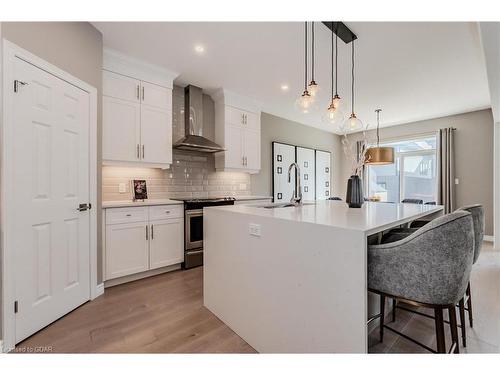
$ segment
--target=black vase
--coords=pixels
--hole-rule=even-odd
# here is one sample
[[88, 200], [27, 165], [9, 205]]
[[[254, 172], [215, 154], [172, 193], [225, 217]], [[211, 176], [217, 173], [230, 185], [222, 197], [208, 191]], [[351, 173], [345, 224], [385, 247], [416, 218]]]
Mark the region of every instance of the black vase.
[[350, 208], [361, 208], [364, 202], [363, 190], [362, 185], [362, 180], [358, 175], [354, 175], [349, 178], [347, 186], [346, 202]]

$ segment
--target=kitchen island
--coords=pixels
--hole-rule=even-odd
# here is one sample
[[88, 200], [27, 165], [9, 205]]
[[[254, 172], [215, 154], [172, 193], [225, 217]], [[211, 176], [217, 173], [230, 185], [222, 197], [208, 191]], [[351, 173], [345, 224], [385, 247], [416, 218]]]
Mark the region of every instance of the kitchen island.
[[366, 202], [361, 209], [349, 209], [345, 203], [337, 201], [315, 201], [296, 207], [282, 207], [271, 205], [210, 207], [204, 211], [204, 305], [260, 353], [367, 353], [368, 294], [367, 289], [367, 241], [369, 236], [426, 216], [440, 215], [442, 206]]

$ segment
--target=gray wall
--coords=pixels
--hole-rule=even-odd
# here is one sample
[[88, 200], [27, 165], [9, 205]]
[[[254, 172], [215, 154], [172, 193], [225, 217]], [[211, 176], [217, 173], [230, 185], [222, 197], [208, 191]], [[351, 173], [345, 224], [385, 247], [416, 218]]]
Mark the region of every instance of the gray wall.
[[331, 162], [332, 168], [332, 195], [339, 195], [339, 185], [341, 174], [341, 156], [342, 150], [340, 141], [340, 137], [332, 133], [317, 129], [263, 112], [261, 115], [261, 169], [259, 173], [251, 176], [251, 184], [252, 194], [270, 196], [272, 195], [272, 142], [276, 141], [301, 146], [330, 151], [332, 158]]
[[[2, 37], [14, 43], [93, 86], [97, 89], [98, 101], [98, 142], [97, 146], [98, 154], [98, 186], [101, 186], [101, 146], [102, 80], [101, 76], [103, 47], [101, 33], [89, 23], [83, 22], [2, 22], [1, 27]], [[102, 281], [101, 246], [101, 192], [98, 188], [98, 205], [97, 209], [98, 219], [98, 282]]]
[[[435, 132], [441, 128], [450, 127], [456, 127], [455, 139], [456, 176], [459, 180], [459, 185], [456, 185], [456, 199], [457, 207], [473, 203], [482, 203], [485, 208], [486, 224], [485, 235], [493, 235], [493, 186], [494, 134], [493, 119], [491, 109], [483, 110], [395, 126], [380, 129], [381, 140], [415, 135], [422, 133]], [[342, 153], [343, 163], [342, 181], [346, 182], [349, 176], [348, 164]], [[375, 133], [372, 131], [368, 133], [368, 139], [374, 139]], [[357, 140], [361, 138], [361, 133], [350, 135]], [[344, 188], [345, 184], [340, 186]]]

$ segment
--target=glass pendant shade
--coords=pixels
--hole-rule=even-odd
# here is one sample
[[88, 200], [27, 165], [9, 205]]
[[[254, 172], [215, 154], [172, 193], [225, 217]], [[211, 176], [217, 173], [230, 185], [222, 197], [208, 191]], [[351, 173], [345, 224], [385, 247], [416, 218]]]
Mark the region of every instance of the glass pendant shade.
[[332, 105], [333, 105], [335, 109], [339, 109], [341, 105], [341, 99], [339, 95], [337, 94], [336, 93], [332, 101]]
[[378, 147], [372, 147], [367, 150], [365, 156], [365, 164], [370, 165], [379, 165], [394, 164], [394, 148], [390, 147], [382, 147], [376, 146]]
[[344, 114], [339, 108], [335, 108], [333, 102], [332, 102], [326, 111], [323, 116], [323, 121], [328, 124], [335, 125], [341, 125], [344, 120]]
[[309, 113], [312, 107], [312, 103], [313, 101], [311, 96], [307, 90], [305, 90], [302, 94], [297, 100], [295, 104], [298, 110], [299, 110], [303, 113]]
[[343, 122], [341, 130], [344, 132], [354, 132], [359, 131], [363, 129], [363, 125], [362, 121], [358, 119], [354, 113], [351, 113], [351, 116]]
[[316, 81], [312, 80], [309, 84], [307, 88], [307, 90], [309, 93], [313, 98], [317, 95], [320, 90], [320, 88]]

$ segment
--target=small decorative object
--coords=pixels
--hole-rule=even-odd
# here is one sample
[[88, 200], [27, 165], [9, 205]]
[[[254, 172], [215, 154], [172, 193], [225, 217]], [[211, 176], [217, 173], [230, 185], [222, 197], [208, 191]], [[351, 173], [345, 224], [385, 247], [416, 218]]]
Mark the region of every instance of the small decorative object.
[[363, 139], [358, 142], [351, 142], [345, 132], [342, 141], [344, 151], [346, 158], [351, 164], [351, 176], [348, 181], [347, 187], [346, 202], [350, 208], [361, 208], [364, 202], [361, 174], [362, 176], [363, 168], [366, 158], [367, 146], [368, 142], [366, 136], [367, 126], [363, 131]]
[[141, 200], [145, 201], [144, 200], [148, 198], [147, 193], [147, 191], [146, 180], [133, 180], [134, 196], [134, 201]]

